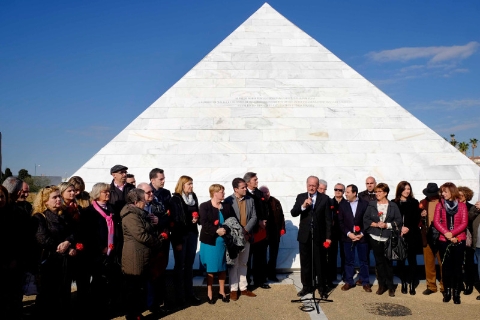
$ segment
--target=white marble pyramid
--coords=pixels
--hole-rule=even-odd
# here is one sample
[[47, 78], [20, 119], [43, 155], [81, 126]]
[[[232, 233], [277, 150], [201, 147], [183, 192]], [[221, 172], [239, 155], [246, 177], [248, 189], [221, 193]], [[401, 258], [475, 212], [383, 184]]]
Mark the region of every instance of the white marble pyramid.
[[116, 164], [125, 164], [136, 177], [137, 182], [148, 180], [148, 172], [156, 166], [166, 171], [167, 188], [173, 190], [179, 175], [188, 175], [194, 178], [195, 191], [201, 201], [209, 200], [208, 187], [213, 183], [223, 183], [228, 194], [232, 191], [231, 180], [249, 171], [257, 172], [261, 184], [268, 185], [273, 196], [280, 199], [288, 221], [287, 235], [282, 238], [279, 268], [298, 267], [296, 233], [299, 218], [292, 218], [289, 213], [297, 194], [305, 191], [305, 179], [312, 174], [329, 181], [328, 195], [332, 196], [334, 183], [356, 184], [363, 190], [366, 176], [373, 175], [378, 182], [388, 182], [393, 194], [398, 181], [409, 180], [418, 199], [422, 197], [422, 189], [431, 181], [442, 183], [448, 181], [471, 188], [478, 193], [480, 168], [433, 131], [320, 44], [268, 5], [264, 5], [251, 16], [74, 174], [84, 178], [88, 190], [96, 181], [110, 182], [109, 168]]

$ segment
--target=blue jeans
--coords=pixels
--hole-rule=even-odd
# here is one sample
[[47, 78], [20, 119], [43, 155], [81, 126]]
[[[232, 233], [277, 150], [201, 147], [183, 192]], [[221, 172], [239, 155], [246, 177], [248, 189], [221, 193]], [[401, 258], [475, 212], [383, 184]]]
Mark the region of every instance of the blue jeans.
[[182, 238], [182, 250], [176, 250], [172, 243], [175, 264], [174, 269], [175, 290], [178, 299], [183, 300], [191, 297], [194, 295], [193, 288], [193, 264], [195, 259], [198, 240], [198, 234], [196, 233], [190, 232]]
[[477, 264], [479, 279], [480, 277], [480, 248], [476, 247], [478, 248], [475, 248], [475, 253], [477, 260]]
[[361, 243], [356, 241], [352, 248], [352, 242], [343, 242], [345, 257], [345, 282], [353, 286], [354, 284], [353, 277], [354, 273], [355, 261], [355, 251], [356, 249], [360, 265], [359, 279], [362, 280], [362, 285], [366, 285], [369, 284], [369, 273], [367, 261], [367, 256], [369, 252], [368, 243]]

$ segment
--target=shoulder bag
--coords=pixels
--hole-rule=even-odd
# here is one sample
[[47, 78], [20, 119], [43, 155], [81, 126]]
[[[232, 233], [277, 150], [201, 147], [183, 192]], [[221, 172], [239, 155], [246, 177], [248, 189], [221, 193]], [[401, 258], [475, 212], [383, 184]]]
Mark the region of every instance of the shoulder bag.
[[386, 258], [392, 261], [401, 261], [406, 259], [407, 255], [408, 246], [404, 238], [400, 234], [400, 232], [395, 222], [394, 221], [395, 227], [391, 232], [390, 236], [387, 240], [385, 244], [385, 249], [384, 253]]

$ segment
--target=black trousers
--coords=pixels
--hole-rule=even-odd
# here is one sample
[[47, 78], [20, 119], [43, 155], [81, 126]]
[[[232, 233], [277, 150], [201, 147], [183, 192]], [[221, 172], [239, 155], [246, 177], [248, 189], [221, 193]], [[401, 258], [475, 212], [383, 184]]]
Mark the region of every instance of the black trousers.
[[146, 295], [147, 277], [138, 275], [124, 275], [124, 307], [125, 311], [126, 319], [134, 319], [138, 316], [145, 310], [146, 306]]
[[376, 264], [377, 278], [379, 286], [385, 287], [389, 289], [394, 289], [393, 278], [393, 263], [385, 257], [384, 252], [385, 245], [385, 241], [377, 241], [370, 237], [370, 242], [374, 255]]
[[[316, 243], [313, 244], [313, 258], [312, 255], [312, 244], [310, 236], [308, 241], [304, 243], [299, 243], [300, 262], [301, 268], [301, 281], [304, 288], [313, 289], [314, 284], [311, 280], [315, 280], [317, 288], [324, 288], [325, 284], [325, 278], [322, 272], [322, 256], [327, 252]], [[313, 268], [312, 265], [312, 259], [313, 261]], [[323, 270], [327, 270], [324, 267]]]
[[328, 250], [328, 257], [327, 266], [328, 272], [327, 281], [332, 282], [337, 280], [337, 262], [338, 252], [340, 252], [341, 266], [341, 274], [343, 280], [345, 273], [345, 255], [343, 242], [333, 238], [331, 244]]
[[462, 281], [462, 266], [464, 257], [465, 247], [465, 241], [460, 242], [456, 245], [448, 245], [452, 242], [448, 241], [439, 241], [439, 250], [442, 261], [442, 279], [444, 287], [447, 288], [460, 289]]
[[267, 274], [267, 251], [268, 243], [266, 238], [262, 240], [255, 243], [251, 244], [250, 251], [252, 259], [253, 259], [252, 264], [252, 273], [255, 286], [256, 285], [260, 285], [266, 282]]
[[464, 273], [464, 281], [465, 285], [469, 285], [473, 286], [475, 281], [476, 271], [477, 271], [474, 262], [475, 249], [475, 245], [473, 244], [472, 243], [472, 247], [465, 247], [465, 252]]
[[267, 265], [267, 276], [271, 278], [277, 277], [276, 276], [277, 261], [279, 249], [279, 243], [280, 243], [279, 239], [276, 238], [272, 240], [266, 240], [268, 241], [268, 245], [269, 257]]
[[[416, 254], [417, 250], [414, 246], [410, 246], [407, 252], [407, 256], [406, 260], [398, 261], [397, 262], [397, 266], [400, 274], [400, 278], [403, 284], [404, 283], [414, 284], [418, 283], [417, 266], [417, 259]], [[408, 266], [406, 265], [405, 261], [408, 260]]]

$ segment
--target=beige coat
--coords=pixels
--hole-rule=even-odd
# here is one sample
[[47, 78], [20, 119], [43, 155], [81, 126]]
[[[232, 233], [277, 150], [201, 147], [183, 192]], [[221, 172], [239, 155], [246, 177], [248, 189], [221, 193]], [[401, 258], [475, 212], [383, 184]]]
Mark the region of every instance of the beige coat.
[[158, 251], [161, 246], [162, 242], [155, 233], [155, 228], [149, 221], [147, 217], [147, 213], [143, 210], [130, 204], [126, 204], [122, 209], [120, 215], [122, 219], [122, 225], [124, 241], [122, 255], [122, 270], [124, 274], [131, 275], [142, 275], [147, 270], [150, 259], [154, 251]]

